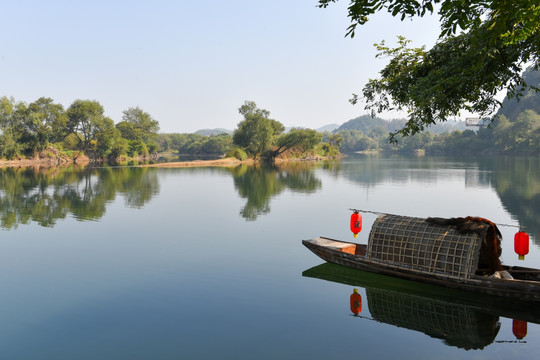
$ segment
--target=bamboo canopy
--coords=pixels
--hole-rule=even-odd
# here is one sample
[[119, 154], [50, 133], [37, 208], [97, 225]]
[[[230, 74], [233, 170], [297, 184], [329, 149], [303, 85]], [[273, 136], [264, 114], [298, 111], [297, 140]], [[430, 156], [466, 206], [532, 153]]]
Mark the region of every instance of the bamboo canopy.
[[442, 275], [454, 278], [469, 279], [475, 272], [478, 267], [479, 257], [483, 239], [477, 232], [460, 233], [454, 225], [440, 225], [421, 218], [385, 214], [378, 217], [373, 225], [369, 236], [367, 256], [370, 261], [383, 264], [391, 268], [400, 269], [417, 270], [423, 273]]

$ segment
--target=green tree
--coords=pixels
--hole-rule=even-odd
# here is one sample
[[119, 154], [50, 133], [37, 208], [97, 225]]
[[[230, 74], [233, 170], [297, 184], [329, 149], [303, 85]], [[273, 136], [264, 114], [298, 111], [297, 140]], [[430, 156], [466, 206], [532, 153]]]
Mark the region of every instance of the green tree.
[[333, 133], [328, 135], [328, 142], [333, 145], [339, 148], [344, 139], [339, 133]]
[[105, 129], [107, 125], [105, 120], [103, 107], [99, 102], [88, 100], [75, 100], [67, 111], [68, 120], [67, 125], [68, 130], [76, 135], [79, 141], [80, 148], [86, 152], [92, 148], [91, 143], [97, 140], [99, 132]]
[[103, 120], [103, 124], [100, 130], [97, 134], [96, 138], [97, 144], [96, 149], [101, 157], [117, 158], [122, 155], [126, 154], [128, 147], [128, 141], [121, 136], [121, 132], [116, 128], [112, 119], [105, 117]]
[[26, 106], [22, 103], [16, 103], [13, 98], [8, 98], [4, 96], [0, 100], [0, 156], [4, 158], [11, 159], [19, 155], [21, 148], [19, 141], [20, 141], [20, 130], [22, 127], [21, 119], [19, 115]]
[[[374, 114], [388, 110], [408, 110], [409, 114], [405, 127], [392, 134], [391, 141], [397, 133], [407, 136], [422, 131], [427, 126], [456, 115], [463, 109], [484, 115], [493, 113], [500, 104], [495, 96], [499, 91], [507, 89], [510, 96], [520, 96], [526, 89], [527, 85], [522, 77], [522, 65], [531, 63], [536, 70], [540, 63], [540, 7], [536, 1], [526, 0], [503, 1], [499, 0], [473, 0], [469, 1], [437, 0], [416, 1], [412, 0], [350, 0], [348, 17], [352, 20], [347, 35], [353, 37], [358, 26], [367, 22], [370, 16], [381, 11], [387, 11], [401, 19], [433, 13], [435, 5], [440, 4], [441, 31], [439, 41], [431, 49], [407, 47], [409, 42], [400, 36], [398, 48], [388, 48], [383, 42], [377, 45], [379, 56], [388, 56], [392, 59], [381, 72], [381, 78], [369, 81], [363, 90], [368, 109]], [[338, 0], [319, 0], [319, 7], [325, 7]], [[356, 103], [358, 99], [355, 94], [351, 102]]]
[[122, 117], [123, 121], [117, 124], [117, 128], [121, 131], [123, 138], [130, 140], [140, 140], [146, 143], [157, 138], [157, 134], [159, 130], [159, 125], [158, 121], [153, 119], [151, 115], [145, 112], [138, 107], [130, 108], [124, 111]]
[[494, 137], [496, 145], [500, 150], [504, 152], [512, 147], [513, 140], [510, 133], [511, 124], [507, 117], [503, 115], [497, 117], [495, 121], [495, 126], [493, 132]]
[[132, 157], [145, 156], [149, 155], [148, 149], [145, 143], [141, 140], [129, 140], [128, 143], [127, 154]]
[[[526, 110], [534, 110], [538, 113], [540, 113], [540, 94], [530, 88], [517, 102], [515, 98], [510, 98], [506, 97], [503, 101], [502, 105], [496, 115], [504, 115], [512, 122], [516, 120], [520, 113]], [[535, 70], [530, 66], [523, 74], [523, 78], [527, 84], [540, 88], [540, 71]]]
[[205, 138], [199, 151], [204, 154], [213, 154], [220, 155], [224, 154], [231, 149], [232, 145], [232, 138], [229, 134], [221, 134], [213, 136], [209, 136]]
[[53, 99], [42, 97], [37, 100], [29, 104], [23, 111], [21, 115], [22, 129], [22, 141], [28, 148], [29, 152], [40, 151], [46, 148], [49, 142], [56, 142], [61, 141], [66, 134], [65, 132], [67, 121], [67, 116], [62, 104], [54, 104]]
[[280, 135], [276, 140], [276, 144], [277, 148], [273, 149], [271, 153], [271, 157], [275, 157], [292, 148], [298, 148], [300, 151], [305, 152], [312, 149], [321, 142], [322, 138], [322, 134], [315, 130], [309, 129], [292, 128], [288, 133]]
[[269, 118], [270, 112], [266, 110], [257, 108], [256, 104], [251, 101], [246, 101], [239, 109], [240, 114], [244, 116], [244, 120], [238, 124], [238, 128], [234, 131], [233, 138], [233, 143], [238, 146], [244, 148], [251, 156], [256, 157], [263, 155], [271, 148], [277, 136], [281, 134], [284, 130], [284, 126], [279, 122]]
[[514, 147], [517, 151], [527, 153], [533, 151], [536, 143], [535, 139], [537, 131], [540, 127], [540, 115], [531, 110], [526, 110], [520, 114], [512, 125], [510, 131], [510, 135], [512, 138], [514, 143]]

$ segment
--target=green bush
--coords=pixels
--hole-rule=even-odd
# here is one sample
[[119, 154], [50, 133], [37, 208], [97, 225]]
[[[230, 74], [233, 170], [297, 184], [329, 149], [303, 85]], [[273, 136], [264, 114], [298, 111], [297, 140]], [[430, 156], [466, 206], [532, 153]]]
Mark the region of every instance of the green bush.
[[132, 140], [128, 141], [128, 146], [127, 155], [131, 157], [146, 156], [149, 154], [148, 149], [144, 142], [140, 140]]
[[244, 149], [237, 147], [232, 149], [226, 153], [226, 157], [233, 157], [237, 159], [242, 161], [247, 159], [249, 157]]
[[335, 157], [340, 155], [340, 152], [337, 146], [324, 142], [326, 143], [320, 143], [320, 144], [316, 146], [315, 151], [318, 155], [323, 156], [331, 157]]
[[148, 151], [149, 154], [154, 154], [158, 152], [159, 145], [155, 142], [148, 142], [150, 143], [146, 144]]

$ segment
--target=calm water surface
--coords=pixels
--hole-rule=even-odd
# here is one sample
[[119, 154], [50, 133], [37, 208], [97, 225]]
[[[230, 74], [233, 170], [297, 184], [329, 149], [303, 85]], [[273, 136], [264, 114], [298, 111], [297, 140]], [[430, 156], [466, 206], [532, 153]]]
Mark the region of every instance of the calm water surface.
[[[262, 167], [175, 169], [128, 168], [25, 170], [0, 168], [0, 358], [7, 359], [323, 359], [359, 358], [379, 359], [483, 359], [536, 358], [540, 350], [540, 328], [529, 316], [487, 299], [362, 273], [326, 264], [301, 245], [301, 240], [321, 235], [352, 240], [348, 228], [349, 208], [423, 217], [483, 216], [499, 224], [525, 226], [532, 238], [531, 253], [521, 262], [513, 252], [513, 236], [517, 228], [503, 226], [503, 263], [540, 267], [540, 224], [537, 219], [540, 205], [540, 158], [458, 158], [350, 157], [338, 162]], [[356, 287], [362, 298], [362, 311], [353, 317], [348, 299]], [[364, 229], [358, 240], [365, 243], [376, 214], [364, 214]], [[513, 332], [514, 318], [529, 320], [520, 340]], [[534, 319], [540, 317], [540, 309], [531, 311]]]

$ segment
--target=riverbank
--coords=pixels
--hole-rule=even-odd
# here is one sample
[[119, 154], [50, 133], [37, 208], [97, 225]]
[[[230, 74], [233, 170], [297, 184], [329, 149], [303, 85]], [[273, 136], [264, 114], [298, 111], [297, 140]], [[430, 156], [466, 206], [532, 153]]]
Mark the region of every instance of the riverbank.
[[[0, 168], [10, 167], [21, 168], [29, 167], [40, 168], [46, 168], [67, 166], [71, 165], [80, 166], [88, 166], [91, 162], [86, 156], [81, 156], [76, 159], [61, 157], [38, 157], [27, 159], [4, 160], [0, 160]], [[145, 164], [135, 165], [135, 167], [177, 168], [192, 167], [235, 167], [241, 165], [253, 165], [259, 162], [253, 159], [239, 160], [235, 158], [223, 158], [225, 159], [203, 160], [198, 160]], [[335, 159], [335, 157], [331, 158], [326, 158], [318, 156], [314, 157], [300, 159], [282, 158], [275, 158], [276, 163], [300, 161], [318, 161], [322, 160]]]
[[32, 167], [44, 168], [70, 166], [69, 165], [85, 166], [90, 163], [90, 159], [86, 156], [82, 155], [74, 159], [66, 156], [62, 156], [54, 154], [49, 153], [45, 155], [38, 155], [33, 158], [22, 158], [14, 159], [10, 160], [0, 159], [0, 168], [11, 167], [17, 167], [19, 168]]
[[244, 160], [239, 160], [235, 158], [224, 158], [226, 159], [208, 160], [199, 160], [176, 162], [159, 163], [151, 164], [144, 164], [136, 166], [138, 167], [159, 167], [161, 168], [168, 167], [172, 168], [177, 167], [235, 167], [243, 164], [248, 165], [252, 165], [256, 162], [252, 159]]
[[[229, 158], [210, 160], [197, 160], [176, 162], [172, 162], [149, 164], [145, 164], [137, 165], [137, 167], [155, 167], [164, 168], [187, 167], [235, 167], [241, 165], [253, 165], [260, 162], [259, 160], [250, 159], [240, 160], [231, 157]], [[329, 157], [327, 158], [319, 156], [314, 156], [307, 158], [279, 158], [274, 159], [274, 163], [309, 161], [319, 161], [324, 160], [335, 159], [338, 157]]]

